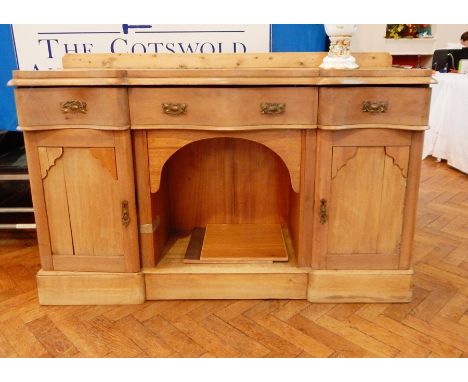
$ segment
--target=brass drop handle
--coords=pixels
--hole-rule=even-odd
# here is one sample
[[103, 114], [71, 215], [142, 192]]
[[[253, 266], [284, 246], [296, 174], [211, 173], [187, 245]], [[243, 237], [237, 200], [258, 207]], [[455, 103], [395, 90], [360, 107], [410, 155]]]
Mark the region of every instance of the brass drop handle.
[[122, 223], [126, 228], [130, 223], [130, 219], [128, 202], [129, 201], [126, 200], [122, 201]]
[[286, 103], [261, 103], [260, 107], [262, 115], [263, 114], [280, 114], [284, 112], [285, 112]]
[[178, 115], [185, 114], [187, 110], [188, 105], [185, 103], [162, 103], [162, 107], [163, 111], [165, 114], [177, 116]]
[[77, 113], [81, 113], [86, 114], [87, 112], [87, 106], [86, 102], [82, 101], [75, 100], [71, 100], [65, 102], [60, 105], [63, 113], [70, 113], [74, 114]]
[[362, 104], [361, 112], [378, 113], [383, 113], [387, 112], [389, 103], [387, 102], [389, 101], [364, 101]]
[[321, 199], [320, 202], [320, 223], [323, 224], [327, 223], [328, 220], [328, 216], [327, 203], [326, 199]]

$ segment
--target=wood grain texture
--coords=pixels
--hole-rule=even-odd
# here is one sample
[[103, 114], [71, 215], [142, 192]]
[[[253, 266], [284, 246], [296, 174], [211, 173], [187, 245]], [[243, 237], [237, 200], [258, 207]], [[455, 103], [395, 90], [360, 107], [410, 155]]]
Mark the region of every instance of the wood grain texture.
[[109, 69], [99, 70], [66, 70], [52, 70], [48, 71], [28, 70], [14, 70], [12, 73], [14, 79], [23, 79], [46, 78], [82, 78], [84, 75], [88, 78], [121, 78], [126, 74], [126, 70], [113, 70]]
[[233, 262], [237, 263], [255, 261], [288, 261], [288, 256], [280, 224], [207, 224], [200, 257], [200, 261], [205, 262]]
[[402, 229], [404, 217], [408, 212], [406, 204], [407, 174], [409, 163], [409, 157], [410, 147], [397, 147], [390, 150], [386, 147], [385, 152], [382, 188], [380, 219], [379, 226], [382, 227], [378, 235], [377, 243], [377, 253], [392, 254], [400, 253], [402, 238]]
[[[406, 186], [406, 180], [398, 166], [394, 165], [392, 158], [387, 156], [383, 148], [355, 148], [355, 154], [345, 162], [332, 167], [339, 168], [331, 181], [330, 216], [328, 244], [329, 253], [380, 253], [393, 254], [398, 253], [402, 228], [403, 212]], [[335, 162], [335, 153], [339, 153], [338, 158], [342, 155], [342, 147], [334, 147], [333, 152], [333, 162]], [[399, 147], [399, 150], [409, 152], [409, 147]], [[407, 161], [401, 165], [406, 169], [408, 165]], [[351, 149], [347, 146], [345, 150]]]
[[76, 78], [59, 78], [55, 77], [53, 78], [43, 78], [21, 79], [13, 79], [8, 82], [8, 86], [15, 86], [19, 88], [36, 87], [40, 88], [61, 87], [67, 87], [74, 86], [78, 87], [95, 86], [120, 86], [129, 84], [124, 78]]
[[410, 132], [397, 129], [379, 129], [377, 134], [375, 128], [366, 128], [352, 131], [350, 130], [338, 131], [333, 134], [333, 145], [346, 147], [351, 146], [361, 146], [365, 147], [374, 146], [410, 146], [412, 141]]
[[[349, 253], [376, 253], [378, 236], [381, 227], [378, 223], [380, 216], [382, 192], [382, 175], [384, 171], [384, 162], [385, 156], [383, 148], [357, 148], [357, 154], [348, 161], [331, 181], [330, 187], [328, 235], [328, 253], [332, 254]], [[339, 147], [333, 147], [333, 162], [335, 159], [335, 151], [341, 151]]]
[[409, 70], [402, 68], [398, 68], [389, 66], [387, 67], [363, 67], [356, 69], [320, 69], [320, 76], [327, 77], [367, 77], [365, 76], [374, 77], [428, 77], [432, 76], [432, 69], [415, 69]]
[[[422, 126], [427, 125], [428, 121], [431, 90], [429, 88], [405, 87], [323, 87], [319, 89], [320, 104], [318, 118], [319, 125], [338, 125], [394, 123], [400, 125], [413, 125]], [[362, 105], [364, 101], [377, 102], [388, 102], [388, 110], [382, 113], [372, 112], [362, 112]]]
[[319, 207], [322, 200], [328, 200], [330, 193], [329, 187], [332, 165], [332, 149], [334, 133], [324, 130], [319, 130], [317, 134], [316, 169], [314, 200], [312, 254], [311, 252], [312, 259], [311, 264], [314, 269], [325, 269], [326, 265], [326, 261], [328, 230], [328, 225], [320, 222], [320, 212]]
[[256, 142], [267, 147], [277, 154], [283, 161], [289, 171], [293, 189], [297, 192], [299, 191], [301, 158], [301, 148], [302, 140], [300, 131], [283, 130], [279, 131], [263, 131], [259, 132], [249, 131], [226, 132], [192, 131], [169, 130], [147, 131], [151, 192], [156, 192], [159, 187], [161, 174], [163, 167], [166, 162], [176, 151], [193, 142], [198, 141], [216, 138], [234, 138]]
[[[87, 271], [133, 272], [139, 270], [139, 257], [136, 227], [137, 222], [134, 192], [131, 144], [129, 131], [115, 132], [89, 131], [84, 141], [80, 141], [84, 130], [65, 130], [67, 131], [40, 132], [34, 133], [35, 144], [27, 156], [33, 158], [37, 155], [40, 169], [37, 175], [42, 178], [41, 182], [40, 193], [34, 203], [35, 208], [39, 205], [45, 207], [46, 212], [44, 217], [48, 232], [48, 249], [40, 250], [59, 257], [48, 266], [45, 261], [45, 269]], [[122, 200], [128, 200], [129, 206], [130, 224], [126, 228], [121, 224]], [[103, 138], [103, 142], [95, 141], [89, 146], [91, 138]], [[121, 259], [109, 259], [114, 256]]]
[[268, 77], [261, 76], [257, 77], [245, 76], [241, 70], [237, 69], [232, 70], [233, 74], [229, 74], [229, 69], [223, 76], [209, 77], [183, 77], [183, 69], [179, 69], [180, 75], [176, 77], [161, 77], [157, 73], [156, 77], [97, 78], [80, 78], [72, 79], [64, 78], [16, 79], [10, 80], [7, 85], [19, 88], [36, 87], [40, 88], [77, 86], [75, 87], [98, 86], [217, 86], [321, 86], [352, 85], [358, 86], [369, 85], [375, 86], [380, 85], [415, 86], [435, 84], [436, 80], [429, 76], [423, 77], [390, 77], [386, 76], [380, 77], [309, 77], [304, 69], [295, 69], [291, 77], [272, 76]]
[[152, 201], [150, 189], [149, 169], [148, 158], [148, 148], [146, 135], [146, 131], [132, 131], [132, 139], [134, 158], [133, 160], [135, 177], [136, 197], [137, 201], [140, 250], [140, 254], [142, 266], [151, 267], [156, 266], [155, 255], [155, 248], [153, 239], [154, 235], [153, 230], [149, 233], [141, 233], [141, 225], [153, 224], [152, 205]]
[[[242, 224], [240, 223], [263, 224], [274, 223], [285, 224], [288, 219], [288, 211], [290, 182], [288, 172], [280, 158], [270, 150], [253, 142], [241, 139], [217, 138], [197, 142], [184, 147], [167, 162], [163, 171], [162, 180], [170, 191], [168, 195], [170, 225], [173, 230], [188, 231], [195, 227], [202, 227], [209, 223]], [[152, 168], [151, 152], [157, 152], [155, 146], [150, 146], [150, 172]], [[151, 140], [156, 139], [148, 133]]]
[[[263, 53], [231, 54], [192, 54], [188, 55], [178, 54], [95, 54], [91, 55], [85, 54], [68, 54], [63, 56], [62, 62], [65, 69], [91, 68], [138, 69], [162, 68], [167, 69], [195, 69], [210, 68], [214, 69], [235, 68], [315, 68], [319, 66], [327, 53], [302, 53]], [[391, 56], [385, 52], [377, 52], [375, 53], [353, 53], [360, 67], [391, 67]]]
[[69, 207], [65, 181], [64, 180], [64, 161], [60, 159], [64, 152], [63, 148], [40, 147], [37, 148], [40, 160], [43, 189], [45, 201], [45, 207], [47, 210], [47, 219], [49, 228], [50, 242], [52, 254], [73, 255], [74, 251]]
[[[285, 87], [277, 88], [271, 87], [243, 87], [225, 88], [221, 87], [211, 88], [196, 87], [184, 88], [164, 87], [160, 88], [142, 87], [129, 88], [129, 100], [132, 125], [206, 125], [219, 126], [292, 125], [315, 125], [317, 120], [318, 90], [314, 87]], [[162, 105], [167, 103], [182, 103], [187, 105], [186, 112], [179, 115], [169, 115], [164, 113]], [[262, 114], [261, 107], [262, 103], [285, 103], [285, 112], [278, 114]]]
[[52, 253], [46, 206], [43, 186], [42, 181], [42, 172], [41, 165], [37, 143], [37, 135], [26, 131], [23, 136], [24, 136], [25, 147], [29, 174], [30, 179], [31, 195], [33, 203], [36, 228], [39, 251], [42, 265], [44, 270], [53, 270]]
[[316, 162], [317, 136], [315, 131], [304, 131], [302, 138], [301, 169], [301, 188], [299, 193], [290, 191], [289, 230], [299, 266], [311, 266], [312, 262], [312, 249], [314, 238], [313, 233], [314, 211], [313, 213], [314, 199], [308, 196], [314, 194], [316, 170]]
[[307, 274], [253, 274], [225, 274], [219, 275], [213, 274], [145, 275], [146, 295], [147, 300], [184, 299], [265, 299], [279, 298], [296, 299], [305, 299], [307, 282]]
[[[38, 216], [48, 223], [45, 253], [46, 267], [71, 271], [139, 272], [140, 268], [137, 204], [134, 195], [134, 165], [130, 130], [125, 132], [131, 120], [139, 130], [146, 125], [153, 130], [137, 134], [139, 197], [144, 224], [140, 224], [144, 252], [145, 273], [156, 283], [163, 277], [178, 286], [177, 276], [196, 286], [188, 298], [211, 293], [212, 298], [225, 295], [236, 298], [236, 291], [227, 279], [238, 279], [252, 288], [237, 291], [253, 298], [267, 291], [267, 284], [271, 281], [273, 290], [287, 289], [288, 281], [307, 280], [310, 275], [301, 266], [326, 269], [383, 270], [409, 267], [417, 189], [419, 133], [427, 124], [430, 71], [416, 71], [406, 76], [404, 70], [389, 68], [389, 54], [360, 54], [364, 68], [355, 72], [320, 71], [315, 64], [324, 55], [290, 54], [190, 56], [150, 55], [140, 56], [141, 64], [156, 69], [154, 78], [147, 67], [136, 65], [133, 78], [127, 70], [113, 71], [108, 78], [102, 69], [116, 66], [122, 69], [139, 57], [125, 55], [91, 56], [84, 65], [99, 65], [101, 73], [81, 76], [77, 73], [18, 78], [13, 81], [36, 81], [39, 86], [56, 81], [57, 87], [39, 87], [28, 94], [23, 87], [17, 88], [20, 118], [24, 109], [39, 129], [34, 137], [40, 178], [39, 202], [47, 205]], [[273, 224], [287, 232], [290, 224], [296, 256], [288, 236], [286, 246], [291, 258], [281, 267], [203, 267], [198, 270], [172, 254], [172, 245], [179, 245], [177, 235], [185, 235], [194, 228], [211, 224], [253, 224], [259, 230], [262, 224]], [[58, 98], [74, 96], [96, 107], [85, 113], [63, 113]], [[371, 297], [362, 294], [357, 282], [353, 298], [368, 298], [372, 301], [397, 301], [407, 299], [376, 281], [382, 295]], [[215, 254], [233, 249], [232, 241], [246, 246], [235, 234], [224, 236], [211, 230], [207, 238], [217, 238]], [[188, 112], [178, 117], [165, 115], [159, 107], [166, 102], [183, 102], [189, 105]], [[338, 328], [341, 333], [356, 332], [334, 322], [353, 310], [342, 309], [322, 321], [327, 328]], [[274, 115], [263, 115], [258, 108], [262, 102], [285, 102], [286, 112]], [[268, 232], [259, 236], [255, 230], [250, 233], [248, 247], [264, 247], [273, 241]], [[361, 107], [364, 101], [386, 101], [389, 108], [380, 113], [364, 113]], [[465, 222], [461, 217], [447, 227], [453, 234], [463, 232]], [[421, 267], [430, 277], [441, 278], [431, 264]], [[79, 86], [81, 80], [89, 85], [118, 83], [121, 87]], [[333, 285], [346, 285], [339, 280], [319, 291], [334, 294]], [[369, 288], [372, 283], [367, 274], [359, 273], [360, 280]], [[451, 276], [445, 283], [460, 287], [461, 279]], [[394, 355], [396, 350], [385, 346], [378, 354]], [[432, 297], [436, 306], [439, 300], [450, 293], [445, 291]], [[205, 274], [220, 291], [220, 295], [208, 284], [204, 284]], [[276, 330], [284, 326], [273, 320], [266, 320]], [[377, 347], [373, 340], [363, 339], [373, 351]], [[96, 327], [110, 327], [105, 320], [98, 320]], [[213, 327], [224, 327], [216, 320], [208, 320]], [[106, 130], [114, 125], [116, 131], [98, 131], [100, 125]], [[69, 58], [81, 66], [80, 56]], [[140, 87], [135, 84], [172, 86]], [[206, 71], [194, 76], [200, 66]], [[162, 77], [164, 69], [173, 77]], [[123, 206], [128, 206], [128, 214], [124, 217]], [[200, 354], [196, 345], [190, 353]], [[318, 150], [313, 138], [318, 133]], [[316, 125], [327, 128], [315, 132]], [[259, 285], [254, 275], [261, 275]], [[271, 68], [260, 75], [258, 70]], [[254, 353], [263, 354], [260, 346]], [[68, 129], [56, 130], [62, 124]]]
[[41, 305], [100, 305], [139, 304], [143, 302], [145, 298], [143, 274], [123, 274], [103, 273], [99, 274], [84, 272], [57, 273], [53, 271], [40, 271], [37, 276], [39, 295], [39, 301]]
[[39, 147], [38, 152], [40, 160], [41, 170], [41, 175], [42, 179], [46, 178], [50, 168], [54, 166], [56, 162], [63, 154], [63, 149], [60, 147], [53, 148], [49, 148]]
[[103, 271], [114, 272], [120, 272], [125, 271], [126, 267], [125, 261], [123, 256], [107, 255], [109, 256], [97, 255], [90, 257], [91, 256], [71, 254], [69, 255], [63, 254], [58, 255], [53, 255], [53, 264], [55, 270], [85, 272], [99, 272]]
[[402, 125], [391, 123], [365, 123], [361, 124], [357, 124], [337, 125], [320, 125], [316, 127], [322, 130], [347, 130], [354, 129], [372, 129], [372, 128], [400, 130], [418, 131], [422, 131], [426, 130], [430, 127], [426, 125]]
[[[147, 357], [184, 357], [195, 353], [203, 357], [243, 357], [250, 356], [273, 357], [308, 357], [315, 355], [334, 357], [464, 357], [468, 351], [468, 321], [467, 310], [468, 261], [467, 232], [463, 229], [468, 213], [468, 180], [466, 176], [434, 158], [428, 158], [422, 162], [422, 169], [413, 254], [413, 297], [410, 303], [396, 304], [386, 303], [374, 304], [352, 303], [346, 304], [324, 303], [310, 303], [304, 300], [219, 300], [149, 301], [139, 305], [111, 306], [39, 306], [36, 288], [35, 274], [41, 265], [35, 235], [22, 232], [0, 233], [0, 354], [4, 357], [48, 357], [54, 356], [91, 357]], [[244, 264], [248, 268], [266, 266], [261, 264]], [[72, 354], [70, 343], [77, 349], [78, 353]], [[55, 333], [46, 339], [41, 333]], [[218, 265], [203, 265], [209, 269]]]
[[[138, 272], [140, 269], [140, 263], [138, 235], [138, 224], [135, 191], [132, 145], [131, 140], [131, 136], [129, 131], [118, 131], [113, 133], [115, 138], [115, 147], [116, 155], [115, 159], [119, 184], [120, 202], [119, 200], [120, 224], [119, 226], [122, 230], [125, 267], [126, 271], [131, 272]], [[122, 225], [122, 204], [124, 200], [128, 205], [128, 215], [129, 219], [128, 224]]]
[[[44, 190], [47, 199], [48, 193], [55, 193], [59, 190], [65, 190], [63, 197], [68, 201], [69, 223], [72, 233], [74, 254], [89, 256], [123, 256], [124, 252], [121, 224], [120, 197], [118, 188], [119, 184], [110, 171], [91, 153], [89, 148], [64, 148], [63, 162], [65, 171], [59, 179], [61, 183], [53, 184], [44, 183]], [[101, 156], [106, 156], [115, 163], [115, 150], [111, 148], [101, 148]], [[65, 224], [60, 215], [56, 217], [49, 214], [49, 226]]]
[[351, 302], [355, 303], [360, 302], [402, 302], [409, 301], [411, 297], [411, 277], [412, 271], [318, 271], [312, 271], [309, 275], [309, 283], [307, 297], [308, 301], [321, 303], [326, 302]]
[[91, 130], [80, 128], [74, 128], [72, 129], [62, 129], [59, 131], [54, 130], [48, 131], [38, 131], [34, 133], [38, 146], [43, 147], [80, 147], [84, 148], [93, 147], [97, 147], [96, 143], [99, 142], [98, 147], [102, 148], [107, 147], [115, 147], [115, 135], [107, 131]]
[[291, 85], [316, 85], [325, 86], [329, 85], [404, 84], [413, 85], [434, 83], [429, 70], [392, 68], [391, 56], [387, 52], [365, 53], [353, 53], [361, 69], [353, 70], [322, 70], [318, 68], [327, 53], [302, 53], [212, 54], [208, 55], [198, 54], [183, 55], [179, 54], [80, 54], [66, 55], [63, 60], [65, 70], [37, 72], [23, 71], [15, 73], [8, 85], [20, 87], [81, 86], [104, 86], [121, 85], [125, 86], [210, 85]]
[[175, 78], [179, 77], [188, 78], [208, 78], [212, 77], [217, 78], [249, 78], [253, 79], [260, 78], [268, 78], [277, 77], [281, 78], [310, 77], [316, 77], [320, 71], [316, 68], [285, 68], [277, 68], [271, 67], [269, 68], [246, 68], [231, 70], [227, 68], [211, 69], [205, 69], [201, 68], [195, 69], [160, 69], [156, 68], [150, 69], [128, 69], [127, 74], [130, 79], [157, 78]]
[[[125, 88], [66, 87], [64, 88], [39, 88], [15, 89], [15, 99], [17, 110], [19, 126], [75, 125], [94, 125], [117, 126], [129, 126], [129, 118], [127, 92]], [[86, 113], [64, 113], [61, 106], [68, 101], [79, 101], [86, 102]]]
[[[182, 125], [157, 125], [153, 124], [147, 125], [139, 125], [133, 124], [131, 127], [132, 130], [173, 130], [175, 129], [180, 130], [213, 131], [224, 132], [247, 131], [277, 130], [312, 130], [317, 129], [317, 124], [290, 125], [261, 124], [253, 125], [225, 126], [207, 125], [203, 124], [197, 125], [190, 125], [186, 124]], [[365, 126], [367, 129], [369, 126]], [[419, 130], [425, 130], [423, 129], [418, 129]], [[426, 125], [425, 129], [427, 129]]]
[[[315, 248], [317, 259], [315, 266], [330, 269], [399, 269], [399, 256], [402, 243], [402, 225], [406, 213], [412, 213], [406, 207], [407, 180], [409, 164], [410, 142], [411, 132], [358, 130], [357, 131], [319, 132], [319, 165], [324, 166], [320, 175], [315, 204]], [[407, 146], [385, 146], [385, 137], [397, 143], [407, 143]], [[320, 209], [323, 202], [328, 216], [327, 221], [321, 222]]]
[[408, 170], [408, 178], [405, 198], [406, 202], [404, 220], [403, 219], [400, 265], [401, 269], [408, 269], [410, 266], [412, 246], [416, 221], [416, 214], [419, 186], [421, 170], [420, 159], [422, 156], [424, 134], [419, 132], [412, 132], [412, 143], [409, 155]]
[[163, 257], [157, 266], [153, 268], [143, 268], [142, 271], [145, 275], [152, 274], [172, 274], [176, 275], [183, 274], [228, 274], [232, 273], [247, 274], [277, 274], [306, 273], [307, 269], [297, 267], [297, 263], [291, 243], [290, 237], [287, 230], [283, 229], [283, 235], [288, 253], [288, 262], [282, 262], [251, 263], [237, 264], [198, 264], [184, 263], [184, 258], [186, 250], [190, 240], [190, 235], [176, 234], [173, 235], [165, 249]]

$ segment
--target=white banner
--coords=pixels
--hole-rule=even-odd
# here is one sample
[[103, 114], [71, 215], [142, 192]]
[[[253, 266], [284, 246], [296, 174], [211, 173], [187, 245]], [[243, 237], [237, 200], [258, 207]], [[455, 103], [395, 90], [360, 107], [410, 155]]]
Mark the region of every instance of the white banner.
[[19, 69], [26, 70], [37, 70], [58, 69], [62, 67], [61, 59], [64, 54], [69, 53], [226, 53], [269, 52], [271, 44], [270, 25], [137, 25], [122, 24], [118, 25], [13, 25], [12, 29]]

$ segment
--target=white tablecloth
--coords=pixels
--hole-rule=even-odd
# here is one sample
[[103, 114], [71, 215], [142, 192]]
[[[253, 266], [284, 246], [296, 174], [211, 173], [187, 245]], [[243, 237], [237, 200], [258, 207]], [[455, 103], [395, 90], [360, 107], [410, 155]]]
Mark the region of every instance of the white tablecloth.
[[449, 165], [458, 169], [468, 174], [468, 75], [464, 74], [440, 73], [436, 73], [435, 78], [439, 83], [432, 85], [432, 90], [431, 107], [429, 121], [430, 129], [425, 132], [425, 139], [423, 151], [423, 159], [429, 155], [446, 160]]

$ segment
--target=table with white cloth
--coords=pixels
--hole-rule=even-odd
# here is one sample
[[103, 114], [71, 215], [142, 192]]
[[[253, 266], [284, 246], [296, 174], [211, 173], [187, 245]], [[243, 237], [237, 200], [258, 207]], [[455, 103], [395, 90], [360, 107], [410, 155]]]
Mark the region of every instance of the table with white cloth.
[[434, 76], [438, 83], [432, 86], [432, 95], [429, 122], [430, 129], [426, 131], [423, 153], [423, 158], [431, 155], [440, 159], [446, 159], [449, 165], [463, 172], [468, 174], [468, 74], [442, 73], [436, 73]]

